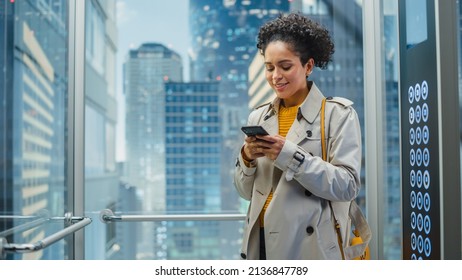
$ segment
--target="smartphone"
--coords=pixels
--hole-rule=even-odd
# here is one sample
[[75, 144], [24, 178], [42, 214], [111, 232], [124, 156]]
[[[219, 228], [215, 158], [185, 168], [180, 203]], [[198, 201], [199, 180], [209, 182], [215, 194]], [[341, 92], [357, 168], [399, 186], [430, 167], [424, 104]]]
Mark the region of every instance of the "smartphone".
[[269, 133], [261, 126], [245, 126], [241, 127], [241, 130], [248, 136], [265, 135], [269, 135]]

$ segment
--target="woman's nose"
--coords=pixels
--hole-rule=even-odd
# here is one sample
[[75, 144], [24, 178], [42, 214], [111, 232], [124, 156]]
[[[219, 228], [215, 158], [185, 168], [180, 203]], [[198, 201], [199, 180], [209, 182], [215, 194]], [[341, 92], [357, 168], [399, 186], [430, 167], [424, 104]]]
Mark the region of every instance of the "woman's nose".
[[279, 70], [275, 69], [273, 72], [273, 76], [272, 77], [274, 81], [276, 81], [282, 78], [282, 76]]

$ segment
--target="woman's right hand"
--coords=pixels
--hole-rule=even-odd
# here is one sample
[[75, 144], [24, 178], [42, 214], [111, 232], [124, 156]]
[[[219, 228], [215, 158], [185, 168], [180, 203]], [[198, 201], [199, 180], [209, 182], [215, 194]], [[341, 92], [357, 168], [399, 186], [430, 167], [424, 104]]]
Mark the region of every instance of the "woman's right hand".
[[248, 161], [251, 161], [257, 159], [257, 158], [265, 156], [266, 155], [262, 152], [262, 148], [261, 143], [264, 140], [260, 140], [253, 136], [248, 136], [246, 137], [245, 138], [245, 143], [243, 149], [243, 158]]

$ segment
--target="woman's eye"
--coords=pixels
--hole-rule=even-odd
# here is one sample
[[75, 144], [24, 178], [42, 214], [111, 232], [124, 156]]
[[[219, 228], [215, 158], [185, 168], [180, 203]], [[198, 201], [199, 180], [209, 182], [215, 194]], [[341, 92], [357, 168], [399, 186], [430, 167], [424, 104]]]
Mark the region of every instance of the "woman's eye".
[[291, 66], [285, 66], [281, 67], [284, 71], [286, 71], [290, 70]]

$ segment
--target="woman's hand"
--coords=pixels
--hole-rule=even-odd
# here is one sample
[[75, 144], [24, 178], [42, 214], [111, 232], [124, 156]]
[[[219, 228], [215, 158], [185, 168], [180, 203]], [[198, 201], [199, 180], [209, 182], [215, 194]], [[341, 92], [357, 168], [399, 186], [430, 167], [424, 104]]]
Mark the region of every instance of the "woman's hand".
[[253, 136], [245, 138], [245, 143], [243, 151], [244, 151], [244, 155], [243, 155], [246, 160], [253, 160], [257, 158], [265, 156], [274, 161], [278, 156], [283, 147], [285, 142], [285, 138], [279, 135], [271, 136], [267, 135], [265, 136]]

